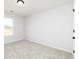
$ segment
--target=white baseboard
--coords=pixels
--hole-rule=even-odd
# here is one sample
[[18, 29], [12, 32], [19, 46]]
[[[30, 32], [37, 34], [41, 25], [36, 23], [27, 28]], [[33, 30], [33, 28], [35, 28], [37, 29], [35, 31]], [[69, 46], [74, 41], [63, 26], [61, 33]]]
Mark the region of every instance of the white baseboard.
[[68, 50], [58, 47], [52, 46], [46, 43], [38, 41], [28, 39], [28, 41], [35, 42], [33, 43], [41, 44], [45, 46], [46, 46], [57, 49], [61, 51], [67, 52], [68, 53], [73, 54], [73, 50], [72, 52]]
[[[47, 46], [53, 48], [66, 52], [73, 54], [71, 53], [74, 53], [70, 51], [56, 46], [53, 46], [44, 42], [36, 41], [37, 40], [26, 39], [29, 41], [39, 44]], [[22, 40], [27, 40], [23, 38], [19, 38], [17, 39], [6, 39], [4, 40], [4, 44], [8, 44], [11, 43]]]
[[11, 43], [22, 40], [25, 38], [19, 38], [17, 39], [4, 39], [4, 44], [8, 44]]

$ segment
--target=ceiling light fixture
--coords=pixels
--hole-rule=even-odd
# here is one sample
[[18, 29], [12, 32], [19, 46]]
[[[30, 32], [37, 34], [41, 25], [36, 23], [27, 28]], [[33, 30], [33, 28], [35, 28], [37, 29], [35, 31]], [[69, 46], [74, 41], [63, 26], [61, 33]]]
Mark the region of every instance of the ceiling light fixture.
[[22, 0], [17, 0], [18, 5], [22, 6], [24, 3], [24, 1]]

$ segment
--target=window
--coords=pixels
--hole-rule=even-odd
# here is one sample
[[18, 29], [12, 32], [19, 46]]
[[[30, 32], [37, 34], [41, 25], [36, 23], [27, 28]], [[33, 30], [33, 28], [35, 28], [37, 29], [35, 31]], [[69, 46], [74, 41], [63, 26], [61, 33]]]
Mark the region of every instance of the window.
[[13, 34], [13, 19], [9, 18], [4, 18], [4, 35], [7, 36], [12, 36]]

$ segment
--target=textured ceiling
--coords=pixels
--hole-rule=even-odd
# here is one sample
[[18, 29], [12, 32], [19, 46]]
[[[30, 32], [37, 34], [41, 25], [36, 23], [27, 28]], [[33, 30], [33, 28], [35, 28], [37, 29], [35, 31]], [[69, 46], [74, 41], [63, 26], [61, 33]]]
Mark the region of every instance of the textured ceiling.
[[65, 3], [72, 2], [74, 0], [24, 0], [24, 5], [22, 6], [18, 6], [17, 4], [17, 0], [4, 0], [4, 11], [8, 13], [14, 14], [22, 16], [27, 16], [37, 13], [50, 9], [58, 6]]

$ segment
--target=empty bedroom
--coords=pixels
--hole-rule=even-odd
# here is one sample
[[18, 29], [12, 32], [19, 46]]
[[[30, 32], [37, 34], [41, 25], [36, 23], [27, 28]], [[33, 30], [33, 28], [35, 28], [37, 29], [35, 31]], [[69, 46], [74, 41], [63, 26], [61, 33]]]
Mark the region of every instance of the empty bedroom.
[[5, 33], [4, 40], [4, 45], [5, 43], [4, 50], [5, 50], [4, 53], [5, 54], [4, 57], [6, 59], [74, 59], [74, 52], [75, 54], [74, 47], [74, 40], [75, 38], [73, 33], [75, 32], [74, 27], [73, 21], [74, 13], [75, 9], [74, 11], [74, 0], [4, 0], [4, 35]]

